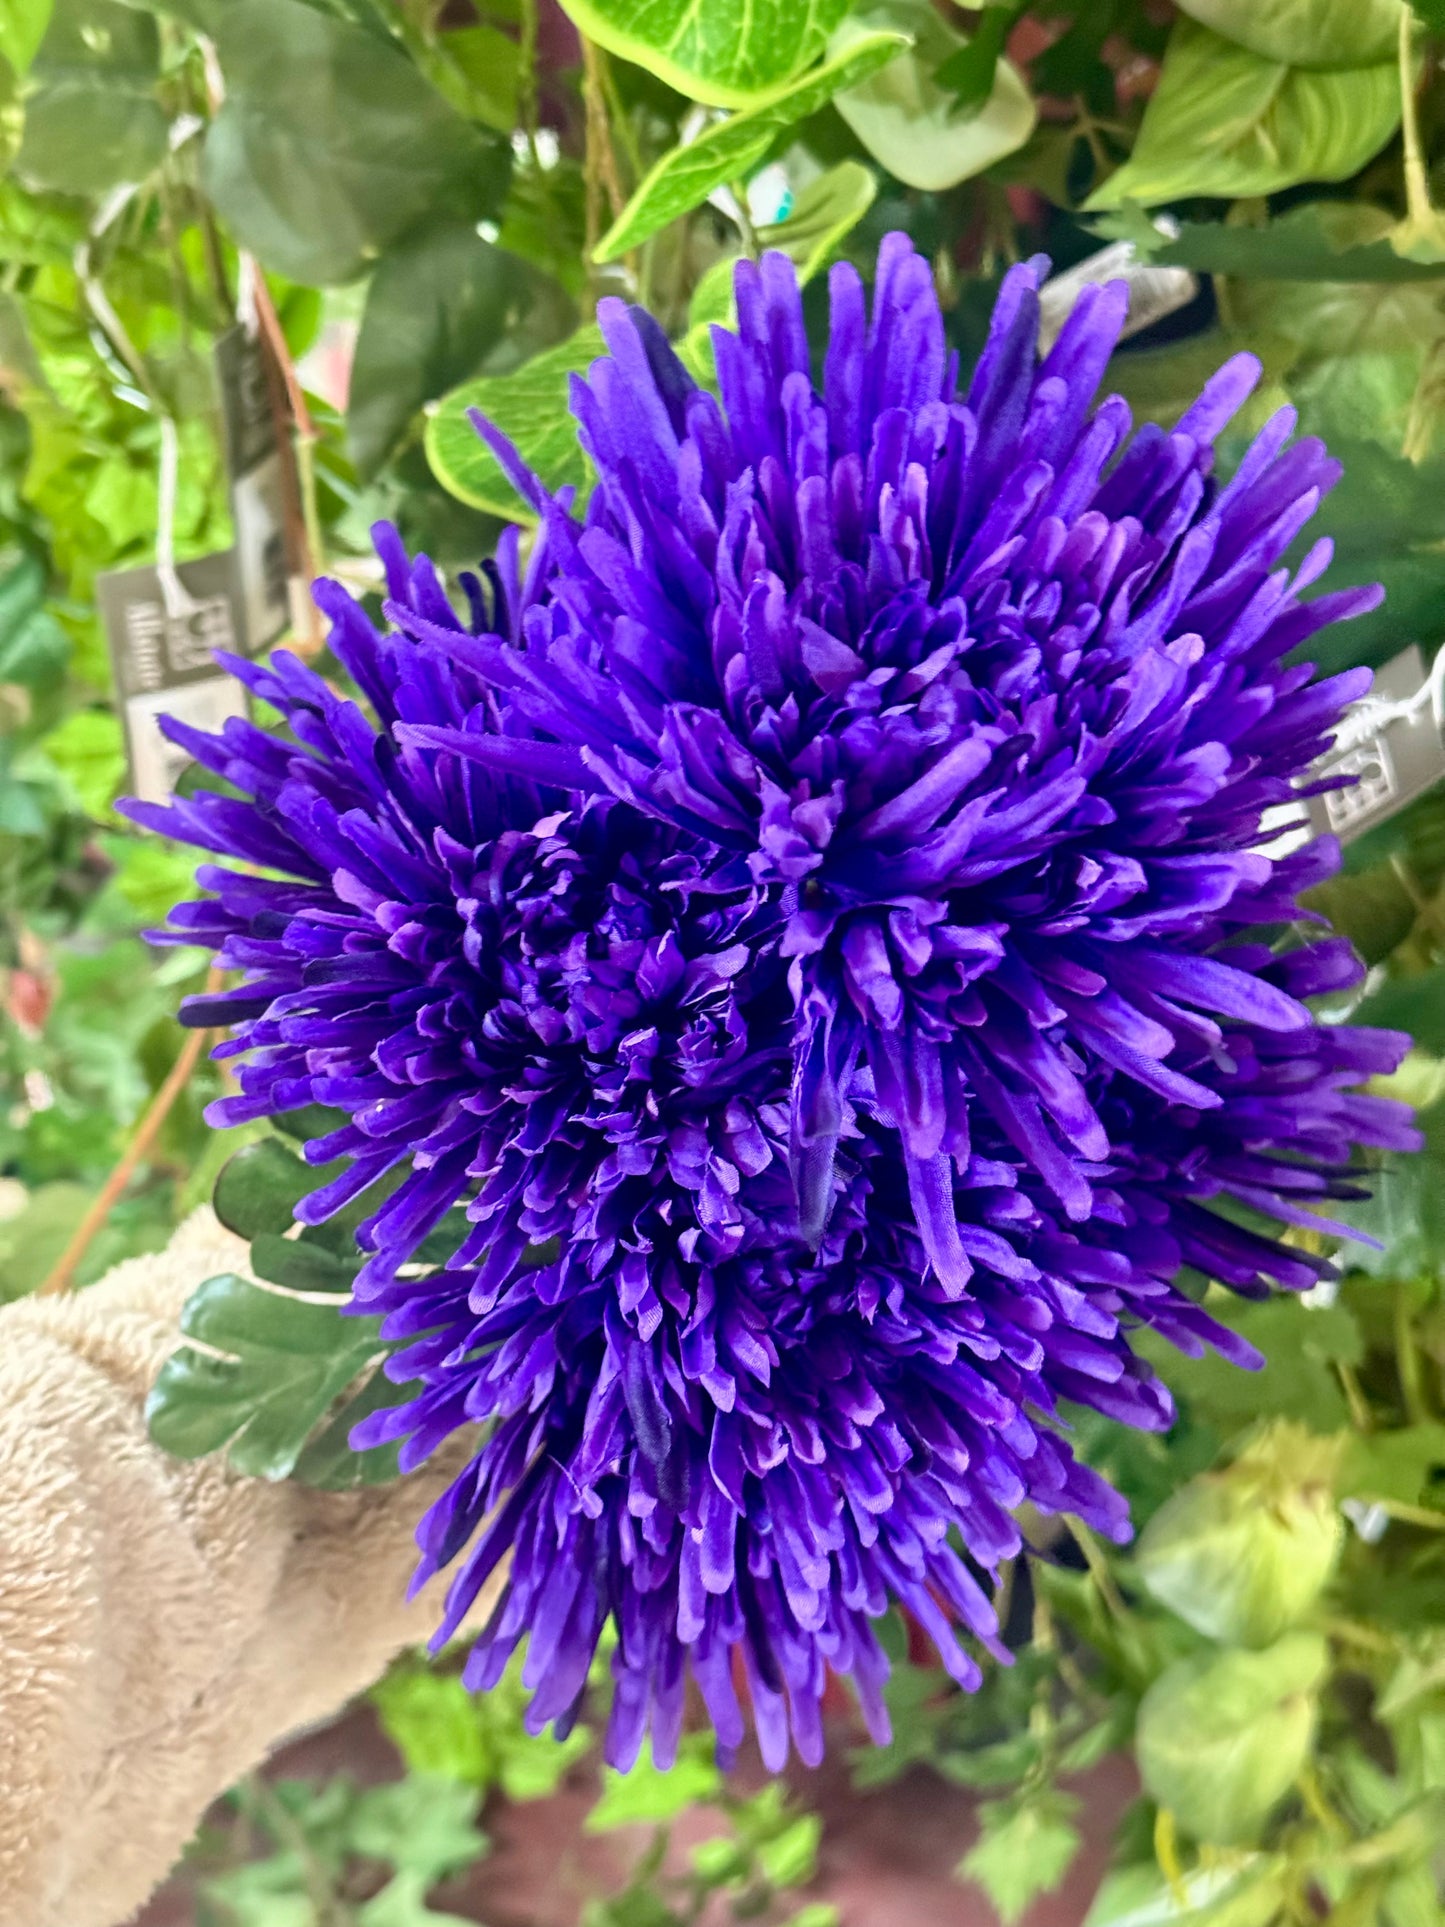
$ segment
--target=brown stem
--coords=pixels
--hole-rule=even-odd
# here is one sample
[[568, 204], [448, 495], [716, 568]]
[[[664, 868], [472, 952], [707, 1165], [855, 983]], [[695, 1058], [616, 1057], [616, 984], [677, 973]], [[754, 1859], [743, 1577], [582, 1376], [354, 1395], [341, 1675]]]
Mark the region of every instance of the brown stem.
[[143, 1116], [120, 1159], [86, 1213], [56, 1264], [38, 1288], [37, 1296], [61, 1295], [71, 1288], [75, 1274], [90, 1245], [152, 1147], [172, 1107], [189, 1080], [211, 1033], [201, 1030], [189, 1035], [171, 1070]]

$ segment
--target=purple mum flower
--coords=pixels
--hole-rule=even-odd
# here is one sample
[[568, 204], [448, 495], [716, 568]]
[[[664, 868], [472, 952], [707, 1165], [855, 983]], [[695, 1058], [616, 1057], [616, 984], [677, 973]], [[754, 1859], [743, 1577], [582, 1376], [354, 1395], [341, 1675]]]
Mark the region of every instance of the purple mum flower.
[[[289, 656], [232, 667], [290, 728], [169, 733], [246, 799], [204, 793], [135, 819], [273, 874], [204, 865], [206, 899], [173, 912], [168, 941], [208, 944], [243, 983], [185, 1006], [188, 1022], [233, 1024], [241, 1095], [212, 1107], [223, 1123], [322, 1102], [350, 1118], [306, 1155], [352, 1162], [297, 1212], [315, 1223], [400, 1166], [408, 1173], [362, 1229], [358, 1302], [384, 1314], [407, 1402], [366, 1422], [358, 1443], [401, 1437], [407, 1467], [475, 1420], [489, 1425], [467, 1469], [421, 1523], [422, 1579], [459, 1559], [438, 1641], [452, 1637], [499, 1562], [509, 1577], [466, 1676], [491, 1685], [525, 1635], [531, 1729], [572, 1721], [603, 1626], [617, 1627], [609, 1758], [673, 1757], [690, 1674], [728, 1752], [744, 1737], [739, 1668], [767, 1764], [819, 1757], [826, 1674], [851, 1676], [873, 1733], [886, 1736], [877, 1618], [903, 1603], [964, 1685], [979, 1677], [959, 1630], [999, 1652], [985, 1580], [1021, 1548], [1012, 1512], [1024, 1499], [1126, 1538], [1123, 1502], [1068, 1449], [1064, 1401], [1155, 1429], [1170, 1423], [1169, 1396], [1128, 1344], [1135, 1327], [1258, 1362], [1174, 1282], [1183, 1264], [1250, 1296], [1315, 1283], [1326, 1263], [1240, 1221], [1336, 1228], [1319, 1208], [1355, 1190], [1355, 1146], [1412, 1144], [1406, 1111], [1355, 1088], [1400, 1059], [1403, 1037], [1314, 1021], [1303, 999], [1359, 979], [1343, 941], [1299, 942], [1299, 893], [1338, 863], [1327, 839], [1281, 860], [1260, 852], [1264, 812], [1285, 801], [1369, 672], [1317, 682], [1293, 652], [1323, 625], [1374, 605], [1374, 590], [1300, 600], [1330, 556], [1319, 542], [1292, 573], [1278, 564], [1338, 471], [1281, 413], [1221, 487], [1211, 445], [1258, 375], [1249, 357], [1229, 362], [1173, 431], [1130, 427], [1118, 398], [1089, 410], [1125, 310], [1122, 286], [1087, 291], [1042, 368], [1036, 364], [1038, 261], [1012, 271], [963, 400], [925, 262], [897, 235], [883, 245], [870, 321], [857, 275], [837, 267], [823, 395], [815, 393], [793, 270], [777, 255], [738, 269], [738, 333], [716, 332], [721, 404], [691, 382], [649, 316], [603, 303], [608, 348], [573, 403], [599, 481], [581, 522], [486, 431], [542, 523], [524, 575], [514, 531], [456, 614], [426, 560], [410, 565], [386, 530], [387, 634], [333, 584], [317, 593], [364, 710]], [[469, 1225], [454, 1259], [425, 1276], [408, 1260], [459, 1204]]]

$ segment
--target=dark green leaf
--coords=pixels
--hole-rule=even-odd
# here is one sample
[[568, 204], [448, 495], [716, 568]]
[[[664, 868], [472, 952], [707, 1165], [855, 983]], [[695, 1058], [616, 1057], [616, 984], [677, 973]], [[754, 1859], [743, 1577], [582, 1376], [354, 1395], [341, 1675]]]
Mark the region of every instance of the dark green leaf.
[[594, 252], [597, 262], [615, 260], [678, 217], [701, 204], [716, 188], [744, 178], [768, 155], [776, 139], [791, 125], [815, 112], [841, 91], [856, 85], [891, 61], [907, 43], [896, 33], [866, 33], [822, 66], [774, 93], [759, 104], [708, 128], [690, 145], [673, 149], [652, 168]]
[[377, 1411], [390, 1408], [416, 1393], [416, 1384], [395, 1384], [378, 1365], [363, 1385], [309, 1440], [296, 1461], [293, 1476], [302, 1484], [325, 1490], [350, 1490], [393, 1482], [399, 1475], [399, 1443], [390, 1443], [355, 1451], [349, 1441], [356, 1426]]
[[569, 375], [584, 372], [606, 349], [599, 329], [591, 323], [560, 346], [537, 356], [509, 375], [475, 379], [447, 395], [428, 422], [425, 445], [432, 470], [451, 493], [474, 506], [516, 520], [534, 521], [533, 513], [521, 503], [492, 454], [467, 417], [474, 408], [511, 439], [527, 463], [551, 491], [566, 485], [582, 488], [588, 471], [568, 407]]
[[906, 34], [914, 44], [875, 73], [839, 93], [835, 105], [866, 150], [903, 183], [935, 192], [977, 175], [1024, 144], [1034, 129], [1036, 115], [1033, 102], [1017, 71], [1005, 60], [996, 61], [991, 70], [991, 90], [976, 111], [960, 114], [954, 93], [937, 78], [938, 71], [971, 48], [940, 17], [927, 0], [868, 0], [834, 35], [829, 52], [839, 57], [861, 36], [877, 28]]
[[1304, 70], [1269, 61], [1185, 18], [1176, 22], [1157, 88], [1151, 98], [1131, 157], [1084, 204], [1091, 210], [1117, 208], [1130, 199], [1146, 207], [1190, 196], [1246, 197], [1273, 193], [1299, 182], [1343, 180], [1359, 170], [1391, 137], [1400, 120], [1399, 78], [1393, 60], [1343, 73]]
[[119, 184], [142, 181], [164, 158], [167, 142], [167, 119], [152, 90], [159, 66], [159, 37], [153, 18], [115, 0], [59, 0], [33, 62], [30, 75], [37, 84], [26, 105], [24, 132], [15, 164], [21, 177], [38, 188], [95, 196]]
[[953, 98], [955, 117], [966, 118], [978, 113], [986, 104], [994, 88], [996, 69], [1010, 31], [1022, 10], [1026, 0], [996, 0], [983, 11], [971, 40], [951, 54], [937, 69], [934, 76], [936, 84]]
[[1438, 1056], [1445, 1055], [1445, 966], [1437, 966], [1419, 974], [1389, 979], [1363, 1000], [1353, 1014], [1353, 1022], [1409, 1032], [1418, 1047]]
[[58, 622], [44, 607], [46, 584], [45, 568], [31, 555], [23, 555], [13, 561], [13, 565], [0, 580], [0, 683], [19, 684], [33, 688], [54, 678], [64, 667], [70, 655], [70, 639]]
[[1358, 1326], [1346, 1307], [1307, 1305], [1288, 1295], [1255, 1304], [1222, 1296], [1209, 1302], [1210, 1312], [1261, 1350], [1267, 1362], [1259, 1372], [1245, 1372], [1211, 1352], [1196, 1360], [1180, 1355], [1151, 1335], [1141, 1335], [1137, 1345], [1173, 1390], [1187, 1400], [1192, 1410], [1228, 1429], [1245, 1427], [1263, 1417], [1292, 1418], [1321, 1433], [1335, 1431], [1348, 1422], [1348, 1410], [1334, 1370], [1335, 1363], [1357, 1364], [1363, 1351]]
[[377, 266], [368, 293], [352, 370], [347, 421], [348, 440], [357, 470], [364, 478], [372, 474], [393, 450], [419, 409], [477, 371], [500, 340], [517, 332], [522, 312], [535, 302], [541, 276], [480, 237], [472, 223], [457, 221], [430, 225], [388, 251]]
[[746, 105], [774, 92], [819, 56], [826, 38], [847, 10], [845, 0], [681, 0], [564, 0], [565, 8], [580, 30], [600, 45], [643, 68], [684, 95], [705, 103], [732, 107]]
[[511, 150], [498, 138], [469, 124], [429, 85], [395, 44], [294, 0], [232, 0], [222, 15], [217, 43], [227, 87], [226, 101], [208, 133], [204, 170], [206, 188], [237, 238], [267, 266], [295, 280], [317, 285], [346, 281], [421, 220], [448, 214], [473, 221], [498, 212], [506, 188]]
[[267, 1233], [280, 1234], [292, 1225], [295, 1203], [325, 1180], [322, 1172], [305, 1165], [274, 1138], [268, 1138], [243, 1147], [221, 1168], [212, 1201], [217, 1217], [226, 1228], [249, 1240]]
[[340, 1305], [310, 1303], [259, 1286], [234, 1274], [223, 1274], [204, 1283], [185, 1305], [181, 1333], [197, 1345], [184, 1344], [163, 1366], [146, 1406], [150, 1436], [160, 1447], [181, 1458], [197, 1458], [226, 1447], [232, 1468], [243, 1475], [278, 1480], [291, 1476], [313, 1430], [382, 1349], [378, 1320], [343, 1316]]
[[1337, 282], [1405, 282], [1445, 277], [1445, 263], [1421, 263], [1403, 257], [1384, 238], [1362, 241], [1350, 237], [1359, 211], [1356, 203], [1310, 202], [1258, 227], [1216, 222], [1183, 223], [1176, 237], [1168, 238], [1138, 206], [1127, 207], [1096, 224], [1103, 235], [1128, 239], [1155, 264], [1181, 266], [1202, 272], [1281, 280]]
[[359, 1260], [350, 1264], [304, 1234], [298, 1238], [269, 1232], [253, 1237], [249, 1262], [257, 1278], [296, 1292], [332, 1292], [344, 1295], [350, 1291]]

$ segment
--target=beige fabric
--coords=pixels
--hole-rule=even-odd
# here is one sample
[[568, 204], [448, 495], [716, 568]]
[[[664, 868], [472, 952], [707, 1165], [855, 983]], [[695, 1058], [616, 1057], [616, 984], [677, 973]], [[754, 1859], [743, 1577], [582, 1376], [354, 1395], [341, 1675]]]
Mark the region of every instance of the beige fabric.
[[399, 1648], [425, 1638], [437, 1616], [434, 1596], [405, 1607], [416, 1519], [446, 1474], [433, 1470], [364, 1494], [329, 1494], [235, 1478], [218, 1459], [183, 1465], [150, 1446], [142, 1403], [161, 1361], [174, 1346], [178, 1310], [198, 1281], [222, 1269], [245, 1270], [246, 1248], [204, 1210], [186, 1221], [165, 1253], [127, 1262], [74, 1299], [23, 1302], [0, 1311], [0, 1927], [118, 1927], [166, 1874], [212, 1800], [258, 1763], [280, 1736], [331, 1713], [376, 1678]]

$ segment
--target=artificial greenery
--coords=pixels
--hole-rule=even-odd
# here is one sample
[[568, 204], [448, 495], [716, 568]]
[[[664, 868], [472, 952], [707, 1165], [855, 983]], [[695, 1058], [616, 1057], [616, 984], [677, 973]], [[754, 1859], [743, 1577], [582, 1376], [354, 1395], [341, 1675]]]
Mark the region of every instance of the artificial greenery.
[[[1057, 0], [966, 9], [920, 0], [701, 0], [696, 6], [540, 0], [9, 0], [0, 10], [0, 664], [0, 1300], [35, 1288], [59, 1258], [175, 1060], [174, 1005], [204, 977], [197, 952], [148, 952], [140, 935], [189, 884], [189, 858], [131, 834], [110, 807], [126, 786], [124, 743], [94, 594], [97, 574], [155, 560], [167, 437], [179, 449], [168, 536], [181, 559], [225, 548], [232, 534], [211, 350], [239, 316], [261, 321], [296, 462], [288, 561], [369, 586], [365, 528], [383, 512], [445, 569], [472, 564], [525, 509], [465, 418], [482, 406], [553, 485], [588, 483], [567, 414], [567, 376], [596, 355], [595, 302], [617, 292], [651, 306], [700, 380], [712, 375], [707, 323], [729, 318], [728, 263], [773, 244], [813, 282], [840, 253], [867, 269], [883, 232], [903, 226], [932, 258], [954, 346], [969, 356], [1005, 265], [1042, 248], [1063, 268], [1122, 238], [1152, 265], [1194, 270], [1201, 293], [1116, 355], [1107, 381], [1166, 427], [1229, 352], [1252, 349], [1266, 374], [1245, 430], [1286, 401], [1346, 464], [1320, 519], [1337, 547], [1324, 587], [1383, 580], [1384, 609], [1339, 631], [1334, 669], [1445, 641], [1445, 216], [1445, 9], [1435, 0]], [[853, 1755], [858, 1792], [920, 1764], [978, 1795], [979, 1829], [959, 1842], [960, 1868], [1009, 1920], [1069, 1877], [1085, 1816], [1077, 1775], [1131, 1750], [1141, 1779], [1089, 1927], [1433, 1927], [1440, 1919], [1445, 1772], [1445, 795], [1435, 791], [1356, 844], [1316, 902], [1376, 968], [1360, 1018], [1410, 1028], [1419, 1046], [1395, 1083], [1422, 1108], [1426, 1150], [1384, 1168], [1335, 1294], [1219, 1308], [1270, 1360], [1262, 1375], [1158, 1353], [1181, 1414], [1167, 1438], [1142, 1441], [1080, 1417], [1083, 1446], [1129, 1497], [1141, 1537], [1123, 1554], [1034, 1521], [1034, 1553], [1009, 1575], [1008, 1636], [1017, 1660], [970, 1699], [908, 1659], [908, 1628], [894, 1626], [893, 1746]], [[77, 1265], [81, 1284], [127, 1253], [154, 1248], [204, 1198], [250, 1243], [253, 1276], [206, 1283], [152, 1401], [155, 1437], [180, 1453], [225, 1451], [238, 1475], [341, 1483], [392, 1474], [389, 1455], [350, 1455], [343, 1435], [365, 1402], [390, 1396], [375, 1327], [343, 1313], [361, 1204], [338, 1225], [295, 1234], [289, 1208], [309, 1182], [282, 1133], [208, 1134], [200, 1116], [222, 1073], [202, 1060]], [[486, 1850], [477, 1805], [547, 1795], [569, 1774], [590, 1775], [605, 1673], [568, 1742], [526, 1738], [512, 1685], [474, 1702], [449, 1670], [411, 1661], [381, 1685], [376, 1705], [409, 1770], [397, 1787], [363, 1792], [342, 1782], [242, 1789], [228, 1841], [202, 1843], [204, 1917], [241, 1927], [446, 1922], [446, 1895]], [[817, 1819], [775, 1787], [745, 1798], [691, 1741], [673, 1774], [599, 1779], [592, 1824], [659, 1828], [625, 1892], [588, 1900], [591, 1927], [734, 1916], [824, 1927], [830, 1908], [805, 1894], [819, 1846]], [[672, 1819], [702, 1801], [722, 1828], [687, 1860], [666, 1845]], [[348, 397], [318, 394], [322, 356], [354, 342]]]

